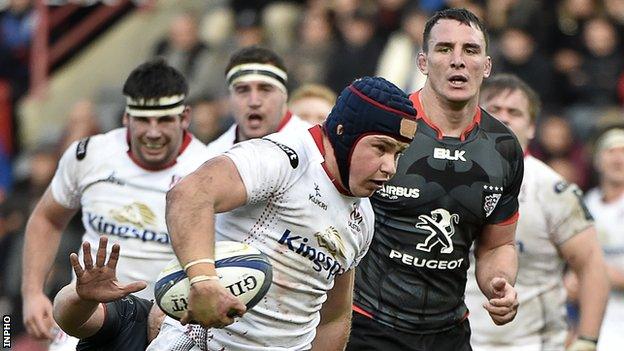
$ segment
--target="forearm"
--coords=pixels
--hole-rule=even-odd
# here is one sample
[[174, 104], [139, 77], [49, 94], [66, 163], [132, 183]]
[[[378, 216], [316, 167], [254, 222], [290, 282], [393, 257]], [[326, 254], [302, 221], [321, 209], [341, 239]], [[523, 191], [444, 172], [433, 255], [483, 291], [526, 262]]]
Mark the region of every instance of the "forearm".
[[624, 291], [624, 270], [621, 268], [615, 267], [611, 264], [607, 264], [607, 272], [611, 287], [615, 291]]
[[61, 230], [57, 228], [44, 218], [37, 216], [33, 216], [28, 222], [25, 233], [25, 239], [22, 264], [22, 295], [25, 297], [32, 294], [42, 293], [46, 277], [50, 270], [58, 249], [61, 237]]
[[581, 266], [577, 273], [579, 281], [579, 298], [580, 310], [579, 335], [588, 337], [597, 338], [599, 334], [601, 324], [609, 293], [609, 281], [604, 269], [603, 261], [601, 257], [592, 256], [583, 266]]
[[481, 290], [488, 299], [495, 297], [493, 292], [490, 286], [490, 282], [493, 278], [498, 277], [506, 279], [509, 284], [514, 285], [518, 269], [518, 262], [516, 249], [514, 243], [509, 243], [487, 250], [481, 250], [476, 257], [476, 280]]
[[58, 325], [68, 334], [74, 336], [78, 336], [77, 334], [81, 328], [95, 313], [100, 303], [96, 301], [89, 301], [81, 299], [76, 292], [74, 283], [66, 286], [56, 295], [54, 302], [54, 318]]
[[344, 350], [349, 337], [351, 322], [351, 313], [349, 312], [334, 320], [319, 324], [315, 338], [312, 344], [312, 351], [322, 351], [326, 350], [333, 351], [339, 351]]
[[[166, 222], [174, 251], [182, 266], [193, 260], [208, 258], [214, 259], [214, 205], [208, 194], [194, 186], [196, 182], [187, 182], [183, 181], [167, 193]], [[189, 273], [193, 275], [206, 274], [210, 275], [214, 274], [214, 267], [207, 265], [192, 266]]]

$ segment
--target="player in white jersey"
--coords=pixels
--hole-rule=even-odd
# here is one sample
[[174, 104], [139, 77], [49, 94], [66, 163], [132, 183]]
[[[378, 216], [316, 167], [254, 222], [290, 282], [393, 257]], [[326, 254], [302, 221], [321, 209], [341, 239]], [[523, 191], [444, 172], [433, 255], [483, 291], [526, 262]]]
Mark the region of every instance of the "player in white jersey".
[[235, 143], [255, 138], [260, 138], [272, 133], [282, 131], [287, 133], [300, 129], [308, 129], [311, 125], [289, 111], [287, 105], [287, 70], [282, 60], [275, 52], [261, 47], [253, 46], [243, 48], [232, 54], [226, 69], [226, 79], [229, 89], [229, 103], [235, 122], [228, 130], [215, 140], [208, 144], [208, 153], [209, 157], [217, 156], [230, 149]]
[[602, 246], [607, 264], [607, 270], [612, 286], [612, 291], [607, 308], [598, 346], [601, 351], [621, 350], [624, 346], [624, 184], [624, 129], [617, 128], [607, 131], [597, 142], [595, 166], [600, 174], [600, 187], [589, 191], [585, 200], [588, 207], [595, 219], [598, 236]]
[[[580, 277], [581, 321], [579, 336], [567, 350], [595, 350], [608, 293], [608, 281], [604, 271], [604, 262], [590, 215], [582, 203], [581, 192], [576, 185], [566, 183], [563, 178], [539, 160], [526, 154], [524, 176], [519, 196], [520, 216], [516, 233], [516, 244], [519, 255], [519, 269], [515, 287], [520, 303], [517, 316], [512, 322], [503, 326], [495, 326], [482, 306], [485, 302], [474, 278], [474, 274], [470, 274], [466, 292], [466, 303], [470, 310], [470, 322], [472, 329], [471, 343], [474, 350], [513, 350], [522, 351], [563, 350], [567, 331], [565, 308], [565, 290], [563, 286], [563, 271], [566, 264]], [[516, 76], [501, 74], [487, 80], [481, 91], [481, 104], [487, 111], [510, 127], [525, 151], [529, 140], [533, 137], [539, 106], [539, 99], [534, 91]]]
[[[183, 325], [193, 321], [208, 329], [192, 326], [184, 327], [167, 317], [160, 333], [148, 350], [248, 350], [344, 350], [350, 324], [354, 268], [366, 252], [372, 237], [374, 220], [368, 197], [395, 173], [397, 156], [413, 137], [415, 130], [415, 111], [406, 94], [382, 78], [364, 77], [345, 88], [324, 125], [287, 133], [279, 133], [237, 144], [223, 156], [214, 158], [182, 181], [168, 193], [167, 220], [176, 254], [191, 280], [189, 311], [181, 321]], [[246, 311], [244, 305], [215, 281], [215, 269], [213, 264], [215, 239], [240, 241], [250, 244], [269, 256], [273, 267], [273, 281], [268, 293], [253, 309]], [[230, 311], [242, 317], [235, 321]], [[214, 222], [215, 212], [222, 212]]]
[[181, 74], [161, 60], [154, 60], [137, 67], [128, 77], [123, 90], [127, 103], [124, 121], [125, 128], [117, 129], [105, 134], [93, 136], [72, 144], [63, 155], [51, 184], [34, 210], [27, 225], [24, 252], [23, 273], [24, 321], [29, 334], [39, 338], [51, 338], [52, 318], [52, 305], [43, 292], [44, 282], [56, 253], [65, 225], [81, 207], [85, 230], [84, 241], [89, 241], [95, 253], [100, 235], [108, 235], [112, 242], [123, 242], [124, 250], [119, 260], [118, 277], [122, 283], [140, 280], [148, 282], [148, 288], [138, 293], [142, 297], [153, 298], [153, 283], [162, 267], [174, 257], [165, 221], [165, 193], [181, 178], [194, 170], [205, 161], [205, 146], [187, 131], [190, 120], [189, 110], [184, 101], [188, 91], [187, 83]]

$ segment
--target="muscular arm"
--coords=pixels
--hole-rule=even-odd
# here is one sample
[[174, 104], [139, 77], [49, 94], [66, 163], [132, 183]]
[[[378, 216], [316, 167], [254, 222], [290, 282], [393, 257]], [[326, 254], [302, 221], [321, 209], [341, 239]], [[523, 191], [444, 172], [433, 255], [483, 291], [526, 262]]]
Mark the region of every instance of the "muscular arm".
[[48, 188], [36, 206], [30, 217], [26, 227], [23, 260], [22, 285], [22, 293], [24, 300], [24, 322], [29, 333], [38, 338], [51, 337], [49, 330], [52, 325], [52, 307], [50, 302], [43, 291], [45, 281], [57, 252], [62, 232], [71, 218], [76, 213], [77, 209], [68, 209], [62, 206], [54, 200], [50, 188]]
[[103, 306], [100, 302], [81, 299], [77, 293], [73, 283], [64, 287], [57, 295], [54, 300], [54, 318], [61, 329], [70, 335], [82, 339], [93, 335], [98, 332], [103, 325], [105, 314]]
[[335, 279], [334, 286], [328, 293], [327, 299], [321, 309], [321, 320], [317, 328], [317, 333], [312, 345], [312, 350], [344, 350], [348, 340], [351, 323], [353, 291], [354, 281], [354, 269], [351, 269]]
[[560, 247], [560, 251], [562, 256], [577, 276], [579, 284], [580, 322], [578, 331], [580, 335], [592, 338], [598, 338], [601, 324], [609, 293], [609, 281], [605, 269], [605, 265], [603, 255], [597, 239], [594, 227], [589, 227], [565, 242]]
[[506, 225], [486, 225], [479, 237], [475, 247], [476, 267], [476, 280], [482, 292], [488, 299], [484, 307], [488, 312], [495, 324], [502, 325], [512, 321], [516, 314], [518, 305], [517, 294], [513, 288], [518, 270], [518, 262], [515, 244], [515, 233], [516, 223]]
[[[246, 190], [243, 182], [234, 163], [227, 156], [219, 156], [208, 161], [197, 170], [186, 177], [167, 193], [166, 220], [174, 251], [182, 266], [193, 260], [215, 257], [214, 250], [214, 214], [231, 210], [244, 205], [246, 201]], [[221, 289], [217, 281], [206, 281], [192, 285], [190, 297], [192, 302], [194, 296], [205, 296], [214, 295], [219, 290], [221, 295], [226, 291]], [[187, 275], [191, 278], [201, 275], [215, 276], [216, 272], [213, 264], [198, 264], [188, 268]], [[197, 303], [196, 308], [205, 308], [212, 311], [202, 313], [214, 313], [213, 307], [201, 307]], [[189, 319], [182, 318], [183, 323], [188, 323]]]

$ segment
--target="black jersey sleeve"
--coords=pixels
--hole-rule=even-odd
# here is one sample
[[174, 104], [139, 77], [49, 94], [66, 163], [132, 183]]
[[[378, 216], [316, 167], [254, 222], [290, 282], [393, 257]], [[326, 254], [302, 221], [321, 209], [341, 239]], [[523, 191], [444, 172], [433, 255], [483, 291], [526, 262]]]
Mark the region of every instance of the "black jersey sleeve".
[[508, 145], [499, 145], [500, 149], [504, 150], [503, 155], [508, 161], [509, 169], [504, 184], [504, 189], [501, 198], [491, 216], [488, 217], [487, 224], [499, 224], [507, 221], [515, 217], [519, 207], [518, 197], [523, 179], [524, 171], [524, 155], [521, 146], [515, 137], [500, 143]]
[[[79, 340], [76, 351], [122, 350], [144, 350], [147, 346], [147, 320], [152, 304], [149, 300], [144, 299], [131, 295], [126, 296], [128, 297], [105, 304], [105, 317], [103, 325], [97, 333], [90, 337]], [[129, 348], [129, 344], [135, 346]]]

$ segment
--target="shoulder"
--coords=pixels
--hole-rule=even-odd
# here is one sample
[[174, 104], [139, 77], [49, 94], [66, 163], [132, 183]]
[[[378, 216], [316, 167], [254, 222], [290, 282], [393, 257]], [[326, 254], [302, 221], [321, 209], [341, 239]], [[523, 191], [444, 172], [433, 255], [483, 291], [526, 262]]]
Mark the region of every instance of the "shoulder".
[[485, 111], [486, 110], [481, 109], [481, 117], [480, 128], [487, 136], [489, 138], [493, 140], [496, 150], [502, 155], [509, 160], [516, 159], [522, 160], [524, 158], [522, 149], [514, 133], [508, 127]]
[[304, 165], [309, 162], [312, 151], [316, 146], [308, 129], [301, 128], [287, 132], [280, 132], [272, 134], [258, 140], [259, 143], [264, 143], [265, 147], [272, 149], [283, 158], [287, 159], [293, 168], [299, 168], [300, 165]]
[[288, 122], [281, 131], [302, 130], [300, 129], [306, 130], [313, 126], [312, 125], [312, 124], [300, 118], [299, 116], [292, 114], [289, 121]]
[[208, 157], [213, 157], [226, 151], [232, 147], [236, 138], [236, 131], [237, 125], [233, 124], [229, 129], [222, 134], [216, 139], [211, 142], [206, 146], [207, 150]]
[[123, 150], [127, 150], [127, 143], [125, 138], [126, 132], [126, 128], [119, 128], [111, 131], [105, 134], [99, 134], [83, 138], [72, 143], [65, 152], [69, 156], [73, 159], [80, 161], [99, 160], [106, 155]]

